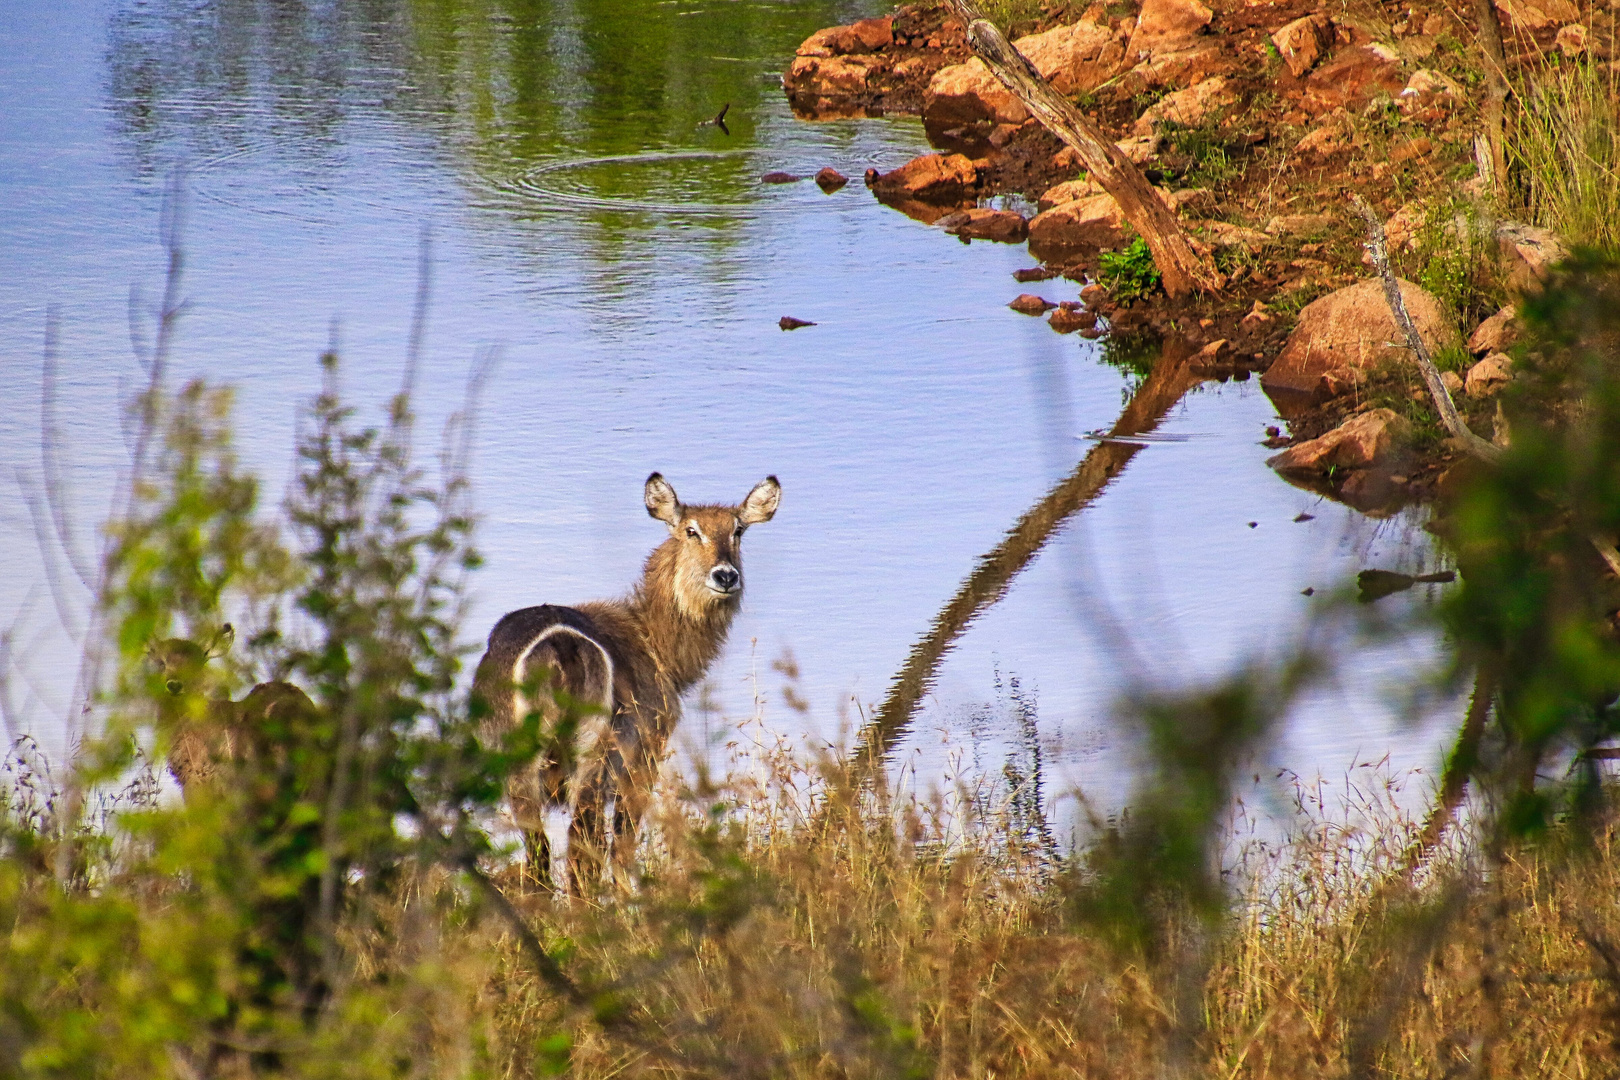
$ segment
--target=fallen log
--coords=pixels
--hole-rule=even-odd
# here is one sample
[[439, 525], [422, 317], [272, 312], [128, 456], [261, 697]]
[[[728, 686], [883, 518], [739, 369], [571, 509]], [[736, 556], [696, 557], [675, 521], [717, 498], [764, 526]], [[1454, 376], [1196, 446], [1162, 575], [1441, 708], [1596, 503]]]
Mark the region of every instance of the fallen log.
[[1226, 282], [1209, 256], [1194, 249], [1175, 214], [1132, 161], [1068, 99], [1056, 91], [1039, 71], [967, 0], [949, 0], [964, 26], [967, 40], [974, 53], [1046, 128], [1075, 150], [1094, 179], [1118, 203], [1128, 223], [1145, 240], [1161, 275], [1163, 288], [1170, 297], [1177, 298], [1193, 292], [1219, 290]]

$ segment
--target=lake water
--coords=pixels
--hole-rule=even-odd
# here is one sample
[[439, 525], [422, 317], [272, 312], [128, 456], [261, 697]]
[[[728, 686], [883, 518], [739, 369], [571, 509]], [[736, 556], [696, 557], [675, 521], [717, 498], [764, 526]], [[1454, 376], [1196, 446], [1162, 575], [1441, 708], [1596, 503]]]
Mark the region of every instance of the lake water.
[[[980, 556], [1091, 448], [1080, 434], [1112, 425], [1136, 378], [1102, 362], [1098, 346], [1007, 310], [1022, 248], [958, 241], [875, 203], [858, 178], [928, 149], [914, 118], [808, 123], [791, 118], [776, 76], [814, 29], [876, 12], [879, 5], [808, 0], [522, 0], [275, 4], [245, 0], [0, 0], [0, 396], [9, 404], [0, 434], [0, 622], [14, 627], [10, 715], [50, 744], [69, 704], [68, 625], [82, 624], [88, 594], [70, 580], [53, 596], [28, 498], [41, 485], [39, 403], [47, 310], [57, 311], [63, 369], [60, 403], [73, 523], [87, 552], [125, 453], [117, 404], [139, 375], [130, 346], [131, 286], [150, 304], [162, 286], [160, 219], [170, 176], [183, 192], [186, 298], [174, 371], [236, 386], [239, 448], [274, 496], [287, 480], [296, 415], [317, 387], [317, 355], [336, 335], [348, 394], [373, 414], [397, 383], [408, 337], [423, 231], [430, 237], [432, 295], [417, 408], [431, 430], [459, 405], [475, 354], [500, 350], [480, 421], [474, 466], [484, 555], [469, 638], [513, 607], [622, 593], [663, 530], [641, 508], [641, 481], [656, 468], [690, 501], [737, 500], [767, 472], [784, 484], [781, 513], [748, 535], [746, 609], [685, 734], [693, 747], [761, 707], [770, 728], [830, 741], [861, 718]], [[1439, 557], [1411, 515], [1378, 522], [1289, 486], [1266, 469], [1260, 439], [1274, 409], [1253, 381], [1203, 385], [1173, 409], [1162, 430], [1190, 437], [1149, 446], [1049, 544], [949, 655], [901, 753], [927, 779], [957, 752], [994, 762], [1010, 740], [1010, 679], [1034, 702], [1056, 776], [1110, 805], [1122, 798], [1134, 757], [1110, 705], [1127, 684], [1189, 684], [1286, 645], [1327, 590], [1361, 567], [1433, 570]], [[1328, 774], [1388, 752], [1397, 767], [1433, 766], [1456, 703], [1423, 718], [1390, 692], [1437, 660], [1438, 642], [1421, 633], [1347, 656], [1341, 679], [1297, 710], [1266, 764]], [[857, 180], [838, 193], [756, 182], [767, 170], [809, 173], [826, 164]], [[808, 714], [785, 707], [773, 661], [795, 658]], [[1380, 606], [1429, 604], [1437, 587], [1421, 587]], [[729, 101], [728, 133], [698, 124]], [[1051, 300], [1073, 298], [1071, 282], [1039, 286]], [[784, 334], [783, 314], [818, 324]]]

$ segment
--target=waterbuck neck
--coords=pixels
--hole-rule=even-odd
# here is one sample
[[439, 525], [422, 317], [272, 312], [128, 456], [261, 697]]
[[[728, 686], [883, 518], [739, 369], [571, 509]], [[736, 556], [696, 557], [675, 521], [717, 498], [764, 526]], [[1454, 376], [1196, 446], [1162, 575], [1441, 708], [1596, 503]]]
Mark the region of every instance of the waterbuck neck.
[[642, 578], [626, 604], [661, 679], [670, 683], [678, 695], [696, 683], [721, 651], [739, 607], [740, 596], [715, 597], [687, 582], [684, 594], [678, 592], [682, 584], [677, 575], [678, 542], [672, 539], [659, 546], [649, 555]]

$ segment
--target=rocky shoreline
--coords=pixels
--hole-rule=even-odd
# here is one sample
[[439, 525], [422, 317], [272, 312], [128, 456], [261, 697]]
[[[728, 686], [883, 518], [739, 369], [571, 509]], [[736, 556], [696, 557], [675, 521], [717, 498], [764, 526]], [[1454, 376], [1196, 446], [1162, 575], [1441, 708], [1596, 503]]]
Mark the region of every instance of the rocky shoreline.
[[[877, 199], [965, 241], [1025, 243], [1037, 264], [1018, 273], [1011, 308], [1049, 321], [1054, 331], [1106, 339], [1177, 338], [1200, 375], [1223, 381], [1257, 374], [1289, 427], [1270, 435], [1274, 467], [1289, 479], [1374, 513], [1436, 496], [1459, 455], [1444, 433], [1370, 266], [1351, 195], [1361, 195], [1383, 218], [1403, 297], [1465, 419], [1477, 434], [1500, 439], [1493, 396], [1512, 376], [1513, 300], [1539, 282], [1566, 251], [1551, 232], [1501, 218], [1476, 167], [1480, 61], [1473, 29], [1448, 8], [1424, 12], [1395, 3], [1369, 4], [1353, 14], [1303, 1], [1163, 0], [1099, 3], [1045, 5], [1034, 23], [1002, 28], [1054, 88], [1073, 99], [1143, 171], [1226, 277], [1223, 289], [1175, 301], [1157, 290], [1150, 260], [1114, 200], [1081, 170], [1077, 155], [1043, 127], [971, 52], [959, 23], [943, 5], [906, 5], [887, 16], [820, 30], [804, 42], [782, 79], [795, 115], [813, 121], [901, 113], [919, 115], [935, 152], [864, 180]], [[1582, 24], [1573, 5], [1499, 0], [1501, 21], [1527, 64], [1542, 50], [1602, 50], [1614, 27]]]

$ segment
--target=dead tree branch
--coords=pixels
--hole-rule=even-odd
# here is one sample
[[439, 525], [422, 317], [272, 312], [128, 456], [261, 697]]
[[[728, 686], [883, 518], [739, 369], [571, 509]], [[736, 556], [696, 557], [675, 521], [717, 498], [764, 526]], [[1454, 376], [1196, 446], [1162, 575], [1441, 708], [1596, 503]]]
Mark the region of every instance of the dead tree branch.
[[1194, 249], [1175, 214], [1132, 161], [1071, 102], [1056, 91], [1039, 71], [967, 0], [949, 0], [961, 20], [972, 51], [1047, 129], [1075, 151], [1097, 182], [1117, 201], [1127, 221], [1148, 244], [1167, 294], [1175, 299], [1193, 292], [1220, 290], [1226, 281], [1209, 256]]

